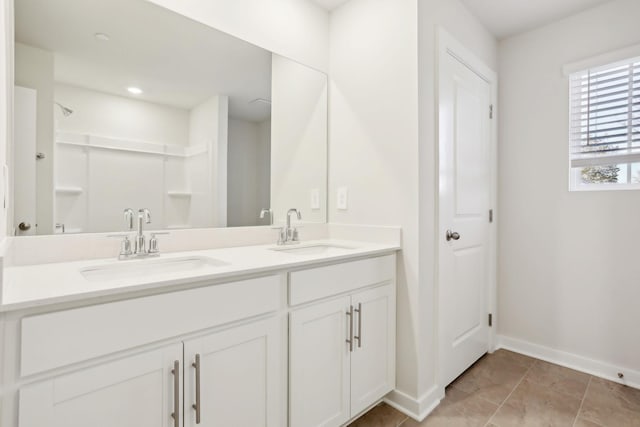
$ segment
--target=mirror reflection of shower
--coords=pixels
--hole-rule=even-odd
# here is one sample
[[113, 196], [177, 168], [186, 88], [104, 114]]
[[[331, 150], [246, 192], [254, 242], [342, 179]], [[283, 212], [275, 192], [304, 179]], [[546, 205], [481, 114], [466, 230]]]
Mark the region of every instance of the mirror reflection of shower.
[[58, 102], [54, 102], [61, 110], [63, 115], [66, 117], [70, 116], [73, 112], [73, 110], [67, 107], [66, 107]]

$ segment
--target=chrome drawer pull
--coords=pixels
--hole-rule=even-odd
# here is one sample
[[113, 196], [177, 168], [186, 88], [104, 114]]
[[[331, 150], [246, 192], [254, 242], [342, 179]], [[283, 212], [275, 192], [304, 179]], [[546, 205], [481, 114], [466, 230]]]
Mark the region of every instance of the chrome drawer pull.
[[354, 323], [353, 315], [354, 309], [352, 305], [351, 304], [350, 309], [350, 310], [346, 312], [346, 315], [349, 316], [349, 337], [350, 338], [345, 341], [349, 344], [349, 351], [353, 353], [353, 347], [354, 333], [353, 329], [354, 329], [353, 321]]
[[180, 427], [180, 381], [179, 366], [179, 362], [177, 359], [174, 363], [174, 367], [172, 371], [171, 371], [174, 376], [174, 411], [171, 415], [174, 420], [174, 427]]
[[358, 348], [361, 348], [362, 327], [362, 304], [358, 302], [358, 308], [354, 311], [358, 313], [358, 334], [355, 338], [358, 342]]
[[195, 389], [196, 395], [196, 403], [191, 406], [196, 412], [196, 424], [200, 424], [201, 420], [201, 399], [200, 392], [201, 388], [200, 383], [200, 354], [195, 354], [195, 362], [191, 364], [195, 369], [195, 374], [196, 374], [195, 378], [196, 382], [195, 384], [196, 390]]

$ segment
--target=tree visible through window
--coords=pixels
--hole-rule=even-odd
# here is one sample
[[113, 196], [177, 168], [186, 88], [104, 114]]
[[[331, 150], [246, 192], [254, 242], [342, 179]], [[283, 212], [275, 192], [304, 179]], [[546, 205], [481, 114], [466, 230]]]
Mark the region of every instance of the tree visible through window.
[[620, 168], [616, 165], [610, 165], [608, 166], [598, 166], [586, 167], [581, 170], [581, 176], [583, 184], [604, 183], [618, 183], [618, 175], [620, 172]]

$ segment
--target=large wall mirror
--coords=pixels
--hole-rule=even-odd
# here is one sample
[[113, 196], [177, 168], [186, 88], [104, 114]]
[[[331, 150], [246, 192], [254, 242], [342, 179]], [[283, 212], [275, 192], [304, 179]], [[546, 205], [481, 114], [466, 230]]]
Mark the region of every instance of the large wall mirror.
[[19, 0], [15, 2], [14, 193], [13, 225], [17, 235], [123, 231], [123, 209], [147, 208], [152, 212], [152, 229], [162, 229], [270, 225], [270, 213], [260, 216], [261, 210], [272, 210], [276, 223], [282, 220], [288, 207], [300, 209], [304, 222], [326, 222], [327, 188], [327, 75], [142, 0]]

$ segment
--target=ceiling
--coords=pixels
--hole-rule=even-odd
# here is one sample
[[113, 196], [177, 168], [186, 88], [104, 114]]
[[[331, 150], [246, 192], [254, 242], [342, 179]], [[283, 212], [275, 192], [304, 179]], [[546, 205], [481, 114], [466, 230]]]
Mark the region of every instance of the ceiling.
[[[515, 35], [547, 24], [598, 5], [613, 0], [460, 0], [485, 25], [490, 32], [500, 39]], [[312, 0], [328, 11], [332, 11], [350, 0]]]
[[530, 30], [604, 3], [612, 0], [461, 0], [494, 35], [500, 39]]
[[333, 10], [350, 0], [312, 0], [323, 8], [329, 11]]
[[[16, 2], [16, 41], [54, 52], [56, 81], [108, 93], [186, 109], [190, 109], [217, 94], [228, 95], [230, 99], [230, 113], [232, 117], [255, 121], [265, 120], [270, 114], [270, 104], [250, 101], [258, 98], [271, 99], [271, 53], [267, 51], [169, 11], [144, 0], [21, 0]], [[145, 92], [137, 96], [130, 95], [125, 88], [131, 86], [139, 87]], [[99, 41], [95, 36], [96, 32], [109, 35], [110, 41]]]

